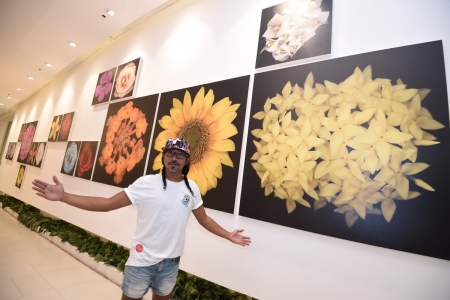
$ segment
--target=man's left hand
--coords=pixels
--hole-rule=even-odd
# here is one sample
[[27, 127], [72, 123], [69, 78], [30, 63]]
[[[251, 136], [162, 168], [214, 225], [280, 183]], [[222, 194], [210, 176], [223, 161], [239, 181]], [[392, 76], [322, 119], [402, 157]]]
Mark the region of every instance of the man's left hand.
[[231, 242], [244, 246], [248, 246], [251, 242], [251, 238], [250, 237], [242, 236], [240, 233], [244, 231], [243, 229], [239, 229], [230, 233], [230, 237], [229, 238]]

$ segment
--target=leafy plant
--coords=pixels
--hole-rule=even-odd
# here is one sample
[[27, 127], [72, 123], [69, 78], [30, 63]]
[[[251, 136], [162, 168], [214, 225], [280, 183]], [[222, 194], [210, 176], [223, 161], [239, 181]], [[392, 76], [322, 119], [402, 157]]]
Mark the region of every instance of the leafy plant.
[[[7, 207], [18, 214], [17, 219], [24, 225], [34, 231], [41, 233], [49, 232], [51, 236], [56, 236], [60, 238], [62, 242], [67, 242], [76, 247], [79, 252], [87, 252], [95, 261], [114, 266], [119, 270], [123, 272], [125, 264], [129, 255], [129, 250], [110, 241], [104, 242], [97, 236], [95, 236], [76, 226], [60, 219], [55, 219], [42, 215], [40, 210], [13, 197], [5, 195], [0, 195], [0, 201], [4, 210]], [[194, 300], [250, 300], [255, 299], [233, 291], [219, 285], [198, 277], [179, 270], [175, 286], [171, 296], [173, 299]]]
[[214, 283], [193, 275], [191, 275], [181, 270], [179, 270], [177, 281], [171, 296], [175, 299], [194, 300], [208, 300], [212, 299], [219, 300], [242, 300], [255, 299], [245, 295], [235, 292], [224, 287]]

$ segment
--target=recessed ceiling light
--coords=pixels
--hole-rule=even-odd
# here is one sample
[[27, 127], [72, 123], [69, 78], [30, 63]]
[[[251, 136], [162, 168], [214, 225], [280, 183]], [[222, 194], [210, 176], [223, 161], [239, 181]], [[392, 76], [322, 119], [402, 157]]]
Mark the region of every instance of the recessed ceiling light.
[[5, 105], [2, 103], [0, 103], [0, 106]]
[[33, 77], [29, 76], [28, 75], [28, 79], [33, 80]]
[[9, 95], [5, 98], [10, 99], [11, 99], [11, 96], [8, 94]]
[[53, 66], [49, 63], [46, 63], [45, 66], [49, 67]]
[[114, 16], [115, 14], [116, 13], [112, 10], [107, 10], [107, 14], [111, 16]]
[[69, 45], [73, 47], [74, 47], [78, 46], [73, 42], [69, 42]]
[[21, 91], [21, 88], [17, 87], [19, 88], [16, 88], [16, 90]]

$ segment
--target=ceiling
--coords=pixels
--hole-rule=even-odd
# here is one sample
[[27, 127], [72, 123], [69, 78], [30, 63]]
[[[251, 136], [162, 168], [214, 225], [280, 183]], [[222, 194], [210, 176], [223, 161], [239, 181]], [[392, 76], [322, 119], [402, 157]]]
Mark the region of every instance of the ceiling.
[[[61, 74], [72, 68], [100, 49], [113, 41], [129, 29], [155, 13], [178, 1], [177, 0], [32, 0], [0, 0], [0, 104], [0, 120], [7, 121], [12, 119], [18, 104], [31, 96], [57, 78]], [[113, 10], [116, 14], [112, 16], [107, 14], [107, 10]], [[69, 45], [71, 41], [76, 43], [76, 48]], [[28, 75], [34, 78], [28, 80]], [[51, 67], [45, 66], [50, 63]]]

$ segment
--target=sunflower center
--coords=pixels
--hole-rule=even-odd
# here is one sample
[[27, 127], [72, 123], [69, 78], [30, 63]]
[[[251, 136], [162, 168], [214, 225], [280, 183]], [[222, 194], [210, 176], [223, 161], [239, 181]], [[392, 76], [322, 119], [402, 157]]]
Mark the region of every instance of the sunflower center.
[[185, 126], [180, 130], [179, 135], [182, 138], [188, 141], [190, 145], [190, 150], [191, 162], [194, 164], [199, 161], [200, 161], [203, 155], [207, 150], [207, 146], [209, 139], [209, 135], [208, 128], [204, 125], [202, 121], [198, 120], [194, 120], [185, 124]]

